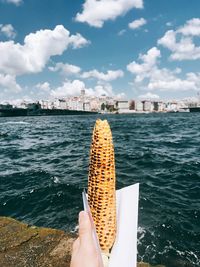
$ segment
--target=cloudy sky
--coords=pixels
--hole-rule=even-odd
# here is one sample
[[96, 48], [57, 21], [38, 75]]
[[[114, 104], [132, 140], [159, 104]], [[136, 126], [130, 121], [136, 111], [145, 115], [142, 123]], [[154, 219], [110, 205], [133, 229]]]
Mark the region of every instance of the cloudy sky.
[[0, 0], [0, 101], [22, 99], [34, 100], [59, 98], [79, 94], [81, 89], [85, 89], [88, 95], [99, 95], [103, 94], [125, 98], [180, 99], [196, 96], [200, 89], [200, 0], [194, 0], [109, 0]]

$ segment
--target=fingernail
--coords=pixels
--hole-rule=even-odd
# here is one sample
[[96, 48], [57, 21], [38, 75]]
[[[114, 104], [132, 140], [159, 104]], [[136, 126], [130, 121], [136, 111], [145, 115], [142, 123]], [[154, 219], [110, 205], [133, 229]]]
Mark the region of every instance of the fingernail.
[[85, 211], [81, 211], [79, 214], [79, 223], [81, 223], [86, 220], [88, 216], [86, 212]]

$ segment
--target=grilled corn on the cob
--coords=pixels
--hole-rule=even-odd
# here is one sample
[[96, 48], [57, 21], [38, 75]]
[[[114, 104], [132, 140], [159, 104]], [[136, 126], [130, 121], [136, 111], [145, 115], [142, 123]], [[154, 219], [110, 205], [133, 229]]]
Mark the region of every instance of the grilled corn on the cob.
[[115, 240], [116, 230], [116, 210], [115, 175], [115, 168], [114, 149], [111, 130], [107, 120], [102, 121], [101, 119], [97, 120], [94, 128], [90, 153], [89, 173], [88, 186], [88, 198], [91, 211], [99, 241], [102, 252], [109, 253], [109, 251], [112, 247]]

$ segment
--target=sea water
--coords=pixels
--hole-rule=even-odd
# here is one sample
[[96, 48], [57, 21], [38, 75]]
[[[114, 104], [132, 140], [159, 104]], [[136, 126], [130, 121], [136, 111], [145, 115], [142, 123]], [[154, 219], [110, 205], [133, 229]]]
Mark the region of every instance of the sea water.
[[107, 115], [77, 116], [29, 117], [7, 118], [0, 118], [0, 216], [10, 216], [31, 224], [73, 231], [77, 224], [77, 216], [79, 211], [83, 209], [81, 195], [82, 189], [87, 187], [88, 163], [92, 130], [96, 119], [99, 117], [108, 119], [112, 129], [116, 160], [117, 189], [139, 182], [140, 184], [139, 218], [138, 237], [138, 259], [155, 264], [163, 263], [170, 267], [187, 266], [200, 266], [200, 113], [164, 114]]

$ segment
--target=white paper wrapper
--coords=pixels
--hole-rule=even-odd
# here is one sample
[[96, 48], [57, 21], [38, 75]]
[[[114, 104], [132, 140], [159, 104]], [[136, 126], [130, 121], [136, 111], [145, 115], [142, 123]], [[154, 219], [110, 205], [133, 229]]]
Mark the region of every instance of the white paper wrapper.
[[112, 249], [109, 262], [109, 267], [137, 267], [137, 238], [138, 216], [139, 189], [139, 183], [131, 186], [123, 188], [124, 189], [117, 190], [116, 194], [117, 200], [117, 231], [116, 240]]

